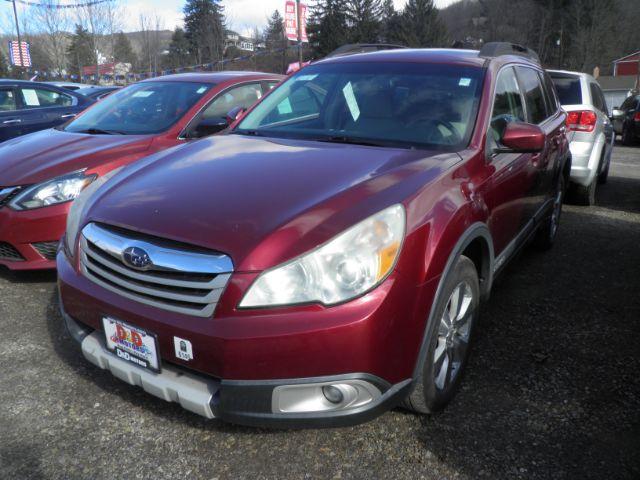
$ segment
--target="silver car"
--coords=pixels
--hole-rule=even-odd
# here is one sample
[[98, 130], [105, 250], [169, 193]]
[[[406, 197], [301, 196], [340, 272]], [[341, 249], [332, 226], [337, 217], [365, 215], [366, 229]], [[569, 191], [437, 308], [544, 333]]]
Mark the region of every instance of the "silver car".
[[613, 126], [608, 116], [608, 111], [605, 99], [601, 89], [594, 77], [584, 73], [564, 71], [548, 71], [550, 76], [555, 85], [562, 106], [568, 114], [567, 122], [572, 159], [570, 195], [575, 202], [586, 205], [594, 205], [597, 183], [604, 184], [607, 180], [615, 137]]

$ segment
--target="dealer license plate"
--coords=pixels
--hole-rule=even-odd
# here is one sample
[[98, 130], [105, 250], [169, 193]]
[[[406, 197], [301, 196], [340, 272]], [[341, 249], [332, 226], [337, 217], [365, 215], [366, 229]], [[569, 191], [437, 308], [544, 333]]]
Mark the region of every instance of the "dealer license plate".
[[158, 344], [156, 336], [140, 328], [135, 327], [119, 320], [104, 316], [103, 321], [107, 349], [123, 360], [143, 368], [158, 373], [160, 372], [160, 363], [158, 353]]

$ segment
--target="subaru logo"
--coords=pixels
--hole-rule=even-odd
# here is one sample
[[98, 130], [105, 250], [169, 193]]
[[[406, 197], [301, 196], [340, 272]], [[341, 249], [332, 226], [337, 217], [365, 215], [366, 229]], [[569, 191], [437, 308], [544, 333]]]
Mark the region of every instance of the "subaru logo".
[[150, 268], [153, 263], [150, 258], [148, 254], [144, 249], [137, 247], [130, 247], [125, 249], [123, 253], [123, 259], [125, 264], [135, 269], [140, 270], [146, 270]]

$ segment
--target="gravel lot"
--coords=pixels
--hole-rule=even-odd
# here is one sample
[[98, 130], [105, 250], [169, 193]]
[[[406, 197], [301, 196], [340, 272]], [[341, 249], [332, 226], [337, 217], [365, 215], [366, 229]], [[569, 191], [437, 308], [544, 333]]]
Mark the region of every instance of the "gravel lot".
[[15, 274], [0, 269], [0, 477], [9, 479], [140, 478], [413, 478], [639, 479], [640, 471], [640, 148], [616, 147], [609, 183], [599, 191], [597, 208], [566, 206], [557, 246], [545, 255], [528, 248], [507, 270], [496, 285], [491, 301], [484, 309], [477, 340], [463, 387], [452, 404], [443, 414], [420, 418], [396, 409], [367, 424], [342, 430], [270, 431], [245, 428], [205, 420], [132, 388], [86, 362], [65, 332], [57, 311], [54, 274]]

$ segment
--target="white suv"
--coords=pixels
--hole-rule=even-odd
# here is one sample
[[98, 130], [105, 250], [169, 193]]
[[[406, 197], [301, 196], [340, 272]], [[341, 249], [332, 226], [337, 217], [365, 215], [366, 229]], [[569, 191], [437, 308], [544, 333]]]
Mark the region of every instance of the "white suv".
[[568, 113], [567, 122], [572, 160], [570, 180], [570, 194], [575, 202], [586, 205], [594, 205], [597, 184], [606, 183], [608, 174], [615, 136], [612, 124], [608, 116], [608, 112], [604, 96], [600, 87], [594, 77], [584, 73], [564, 71], [548, 71], [557, 91], [562, 106]]

